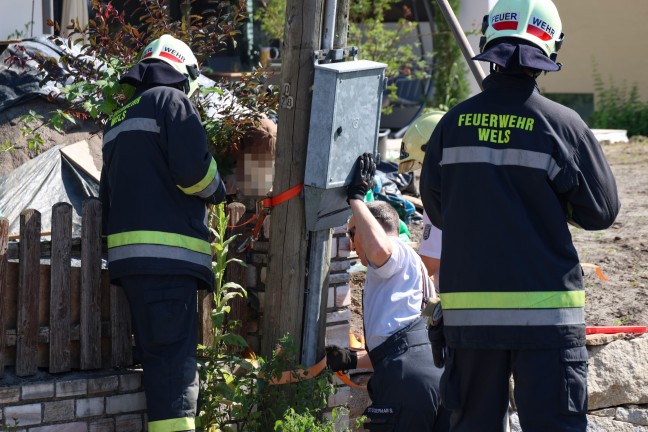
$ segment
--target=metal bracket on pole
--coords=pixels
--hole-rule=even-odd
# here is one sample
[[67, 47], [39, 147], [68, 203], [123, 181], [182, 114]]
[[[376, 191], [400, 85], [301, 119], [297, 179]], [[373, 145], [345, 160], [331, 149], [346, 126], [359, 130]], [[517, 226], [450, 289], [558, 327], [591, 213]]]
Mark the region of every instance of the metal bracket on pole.
[[472, 59], [475, 55], [450, 5], [447, 0], [436, 0], [448, 24], [459, 45], [463, 55], [477, 82], [481, 90], [483, 90], [483, 86], [482, 81], [484, 80], [485, 76], [480, 64]]
[[354, 46], [337, 49], [326, 49], [318, 50], [314, 51], [314, 55], [313, 59], [315, 64], [324, 63], [333, 63], [343, 61], [348, 58], [352, 58], [354, 61], [357, 60], [358, 51], [358, 47]]

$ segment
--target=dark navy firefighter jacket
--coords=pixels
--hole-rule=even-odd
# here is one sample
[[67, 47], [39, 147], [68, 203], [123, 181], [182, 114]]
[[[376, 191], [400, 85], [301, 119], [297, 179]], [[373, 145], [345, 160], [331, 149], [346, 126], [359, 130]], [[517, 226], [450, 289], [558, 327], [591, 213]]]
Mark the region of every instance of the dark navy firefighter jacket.
[[225, 189], [217, 170], [216, 163], [207, 148], [206, 135], [197, 112], [183, 92], [172, 87], [158, 86], [140, 89], [130, 101], [109, 119], [104, 131], [103, 164], [100, 186], [100, 196], [103, 206], [104, 233], [107, 237], [110, 280], [117, 284], [119, 278], [130, 275], [161, 274], [178, 274], [194, 276], [203, 282], [203, 288], [213, 289], [213, 276], [211, 268], [211, 252], [207, 222], [207, 203], [216, 204], [225, 198]]
[[534, 79], [530, 77], [493, 73], [484, 80], [484, 91], [456, 106], [445, 115], [435, 129], [427, 148], [421, 175], [420, 190], [425, 209], [433, 224], [443, 230], [440, 284], [446, 339], [449, 347], [483, 349], [565, 348], [585, 345], [585, 335], [583, 274], [567, 223], [589, 230], [605, 229], [613, 223], [620, 209], [615, 180], [598, 142], [591, 131], [575, 112], [540, 95]]

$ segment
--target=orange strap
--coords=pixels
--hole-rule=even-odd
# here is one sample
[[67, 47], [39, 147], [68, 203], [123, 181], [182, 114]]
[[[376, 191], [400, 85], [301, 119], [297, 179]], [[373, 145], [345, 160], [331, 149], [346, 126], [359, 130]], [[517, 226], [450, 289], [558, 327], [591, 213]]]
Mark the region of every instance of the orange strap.
[[587, 268], [591, 268], [595, 269], [597, 275], [600, 279], [604, 281], [608, 281], [608, 279], [603, 273], [601, 269], [598, 265], [590, 263], [581, 263], [581, 267]]
[[305, 370], [294, 370], [286, 371], [282, 372], [280, 376], [276, 378], [272, 377], [268, 382], [269, 384], [274, 385], [279, 385], [298, 382], [298, 381], [311, 379], [320, 374], [326, 367], [326, 356], [319, 361], [319, 362]]
[[254, 221], [258, 216], [259, 215], [255, 214], [246, 221], [241, 224], [237, 225], [228, 225], [227, 228], [230, 229], [235, 229], [240, 228]]
[[275, 196], [266, 198], [261, 201], [263, 207], [269, 207], [269, 208], [277, 206], [279, 204], [289, 200], [293, 198], [298, 195], [301, 191], [303, 187], [303, 183], [290, 189]]
[[277, 195], [278, 196], [264, 198], [260, 202], [260, 208], [256, 214], [242, 224], [234, 226], [228, 226], [229, 229], [239, 228], [257, 220], [257, 222], [253, 230], [253, 235], [256, 237], [265, 218], [269, 212], [269, 209], [298, 195], [301, 191], [303, 187], [302, 183], [284, 192]]
[[336, 376], [345, 384], [351, 387], [353, 387], [361, 389], [367, 389], [367, 386], [363, 386], [356, 384], [350, 380], [350, 378], [345, 374], [341, 371], [337, 371], [338, 372], [335, 372]]
[[[280, 385], [298, 382], [304, 380], [312, 379], [320, 374], [326, 367], [326, 357], [323, 357], [319, 362], [306, 369], [300, 369], [287, 371], [283, 371], [279, 377], [273, 377], [267, 382], [271, 385]], [[353, 383], [343, 372], [339, 371], [335, 374], [344, 384], [361, 389], [366, 389], [366, 386], [361, 386]], [[245, 360], [252, 364], [255, 368], [259, 368], [259, 362], [257, 361], [255, 353], [250, 350], [246, 350], [244, 353]]]

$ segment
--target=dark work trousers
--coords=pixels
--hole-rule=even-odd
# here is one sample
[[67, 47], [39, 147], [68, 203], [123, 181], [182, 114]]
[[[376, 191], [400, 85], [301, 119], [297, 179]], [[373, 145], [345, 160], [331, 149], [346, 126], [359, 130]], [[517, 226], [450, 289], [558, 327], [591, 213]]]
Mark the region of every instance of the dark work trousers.
[[367, 408], [364, 413], [369, 419], [364, 428], [371, 431], [399, 431], [403, 432], [424, 431], [444, 432], [449, 430], [449, 412], [440, 405], [439, 381], [443, 370], [435, 367], [433, 363], [431, 348], [428, 338], [426, 320], [419, 318], [407, 327], [390, 336], [387, 340], [369, 352], [374, 370], [373, 375], [368, 384], [369, 395], [373, 404]]
[[167, 275], [125, 276], [121, 281], [125, 294], [129, 300], [136, 345], [136, 351], [143, 368], [143, 381], [146, 398], [149, 427], [155, 421], [155, 430], [167, 432], [194, 430], [198, 389], [198, 378], [196, 361], [197, 337], [197, 308], [196, 299], [198, 280], [189, 276]]
[[447, 349], [445, 369], [441, 382], [441, 392], [443, 405], [452, 410], [450, 431], [455, 432], [506, 432], [509, 401], [509, 381], [512, 374], [514, 381], [514, 399], [523, 432], [585, 432], [587, 428], [587, 352], [585, 346], [565, 349], [531, 350]]

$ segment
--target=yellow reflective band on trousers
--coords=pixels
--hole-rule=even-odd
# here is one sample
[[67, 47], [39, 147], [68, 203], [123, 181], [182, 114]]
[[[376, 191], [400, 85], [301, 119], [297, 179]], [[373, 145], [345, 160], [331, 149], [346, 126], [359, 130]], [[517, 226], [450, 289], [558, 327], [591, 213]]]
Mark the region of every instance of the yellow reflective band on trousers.
[[217, 165], [214, 159], [212, 158], [210, 165], [206, 174], [199, 182], [194, 185], [184, 188], [179, 185], [176, 186], [186, 194], [191, 195], [198, 193], [206, 188], [212, 181], [215, 177], [217, 173]]
[[176, 418], [174, 419], [170, 419], [148, 422], [148, 432], [174, 432], [191, 430], [195, 429], [195, 418]]
[[533, 292], [473, 292], [441, 293], [441, 302], [443, 310], [462, 309], [547, 309], [584, 307], [585, 303], [585, 291], [582, 290], [578, 291], [555, 291]]
[[192, 237], [179, 234], [154, 231], [132, 231], [109, 235], [107, 239], [108, 249], [127, 245], [140, 244], [152, 244], [179, 247], [205, 254], [211, 255], [211, 250], [209, 242]]

